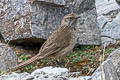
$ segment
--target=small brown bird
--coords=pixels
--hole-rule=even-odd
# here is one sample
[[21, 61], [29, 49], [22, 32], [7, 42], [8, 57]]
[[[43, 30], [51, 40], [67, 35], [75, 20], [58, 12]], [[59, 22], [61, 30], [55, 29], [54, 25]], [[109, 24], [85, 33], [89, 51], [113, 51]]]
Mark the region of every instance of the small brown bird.
[[14, 67], [10, 69], [15, 70], [17, 69], [25, 66], [31, 63], [32, 63], [37, 60], [45, 58], [58, 58], [62, 57], [62, 58], [69, 54], [70, 52], [71, 54], [71, 52], [74, 47], [77, 37], [77, 28], [76, 30], [77, 26], [77, 21], [79, 17], [80, 19], [80, 16], [78, 16], [74, 13], [70, 13], [72, 14], [69, 14], [65, 16], [64, 17], [62, 20], [62, 21], [58, 29], [54, 32], [52, 34], [48, 39], [42, 46], [38, 54], [30, 59], [22, 63], [15, 66], [16, 67]]

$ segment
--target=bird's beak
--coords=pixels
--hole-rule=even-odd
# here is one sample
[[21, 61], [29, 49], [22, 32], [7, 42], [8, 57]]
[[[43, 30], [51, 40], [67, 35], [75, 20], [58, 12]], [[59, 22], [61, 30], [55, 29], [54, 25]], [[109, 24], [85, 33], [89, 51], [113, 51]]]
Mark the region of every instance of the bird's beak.
[[78, 14], [77, 18], [81, 18], [80, 14], [79, 16]]

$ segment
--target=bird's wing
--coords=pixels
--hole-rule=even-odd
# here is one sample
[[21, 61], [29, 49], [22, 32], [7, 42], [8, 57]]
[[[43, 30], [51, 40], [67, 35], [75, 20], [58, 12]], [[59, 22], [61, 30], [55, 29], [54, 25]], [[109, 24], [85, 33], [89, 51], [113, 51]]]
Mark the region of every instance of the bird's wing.
[[[55, 43], [52, 43], [52, 41], [45, 42], [42, 47], [41, 47], [42, 49], [41, 48], [39, 53], [40, 53], [40, 56], [46, 57], [56, 53], [62, 50], [63, 48]], [[48, 43], [49, 42], [49, 43]]]
[[[39, 52], [40, 56], [44, 56], [45, 57], [59, 52], [65, 48], [65, 47], [69, 46], [69, 42], [66, 42], [66, 40], [69, 41], [65, 38], [68, 37], [66, 35], [62, 35], [62, 37], [58, 35], [53, 36], [55, 35], [53, 35], [50, 37], [49, 38], [42, 46]], [[54, 34], [55, 34], [55, 33], [54, 32]]]

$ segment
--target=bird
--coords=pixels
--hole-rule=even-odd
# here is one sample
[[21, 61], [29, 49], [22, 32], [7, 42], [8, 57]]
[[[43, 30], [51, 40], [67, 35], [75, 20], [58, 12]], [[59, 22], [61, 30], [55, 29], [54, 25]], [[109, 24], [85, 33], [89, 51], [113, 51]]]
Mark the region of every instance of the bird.
[[50, 37], [44, 42], [39, 51], [39, 53], [34, 56], [26, 61], [15, 66], [11, 68], [11, 70], [15, 70], [23, 67], [36, 61], [44, 58], [63, 58], [69, 54], [70, 53], [71, 53], [74, 47], [77, 40], [77, 29], [78, 31], [77, 27], [78, 19], [79, 18], [81, 17], [75, 13], [70, 13], [66, 15], [65, 15], [62, 20], [61, 23], [56, 31], [52, 33]]

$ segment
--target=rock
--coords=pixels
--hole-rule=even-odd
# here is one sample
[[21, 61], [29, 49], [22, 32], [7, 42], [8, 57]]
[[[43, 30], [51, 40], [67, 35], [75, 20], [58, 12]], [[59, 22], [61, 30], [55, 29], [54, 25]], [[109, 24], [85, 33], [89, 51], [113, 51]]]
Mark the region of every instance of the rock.
[[28, 80], [32, 78], [32, 80], [67, 80], [68, 78], [68, 69], [64, 68], [57, 68], [49, 67], [45, 67], [41, 69], [38, 69], [33, 72], [28, 76], [23, 79], [24, 80]]
[[5, 71], [9, 69], [11, 67], [15, 66], [17, 63], [17, 56], [15, 52], [8, 46], [6, 44], [0, 43], [0, 69], [1, 71]]
[[91, 80], [91, 76], [79, 76], [81, 77], [73, 78], [69, 78], [69, 80]]
[[117, 49], [110, 54], [107, 59], [110, 59], [116, 68], [117, 68], [120, 58], [120, 48]]
[[96, 16], [95, 12], [96, 14], [96, 10], [94, 9], [91, 10], [88, 10], [82, 13], [81, 15], [84, 20], [83, 24], [84, 22], [84, 24], [78, 26], [79, 30], [78, 33], [78, 37], [79, 35], [78, 41], [80, 44], [89, 45], [100, 45], [101, 41], [100, 36], [100, 29], [101, 28], [97, 27], [97, 23], [96, 20], [97, 22]]
[[107, 44], [105, 45], [114, 44], [116, 43], [116, 40], [110, 37], [106, 36], [102, 36], [101, 39], [101, 44]]
[[30, 74], [26, 73], [27, 72], [21, 73], [16, 73], [14, 72], [10, 74], [5, 74], [1, 76], [0, 75], [0, 80], [91, 80], [91, 76], [79, 76], [81, 77], [77, 76], [71, 76], [71, 74], [77, 75], [79, 72], [74, 72], [76, 73], [72, 72], [70, 73], [69, 74], [68, 69], [64, 68], [54, 67], [55, 68], [51, 67], [43, 67], [45, 68], [38, 69], [34, 71]]
[[107, 23], [108, 22], [106, 18], [102, 15], [100, 16], [98, 16], [97, 19], [99, 23], [98, 22], [98, 26], [101, 28], [99, 29], [103, 29]]
[[114, 39], [119, 40], [120, 38], [120, 13], [118, 13], [116, 18], [111, 22], [107, 23], [107, 24], [102, 31], [101, 35], [108, 36]]
[[0, 34], [0, 41], [4, 41], [4, 39], [1, 33]]
[[101, 72], [101, 68], [100, 66], [95, 72], [94, 72], [92, 76], [92, 80], [101, 80], [101, 73], [103, 74], [102, 77], [103, 75], [103, 80], [119, 80], [120, 78], [120, 48], [117, 49], [110, 54], [106, 60], [106, 62], [105, 60], [102, 64], [103, 68], [103, 72]]
[[40, 2], [41, 1], [41, 2], [52, 3], [53, 5], [53, 3], [57, 5], [65, 5], [67, 3], [63, 0], [37, 0], [35, 0]]
[[116, 0], [103, 0], [105, 1], [101, 0], [96, 0], [96, 4], [95, 2], [96, 6], [96, 8], [98, 16], [109, 13], [109, 12], [119, 9], [119, 7], [115, 1]]
[[110, 59], [107, 60], [102, 63], [102, 66], [103, 68], [100, 67], [93, 73], [92, 78], [91, 80], [119, 80], [116, 70], [116, 67], [115, 67]]
[[32, 36], [30, 28], [31, 22], [31, 14], [30, 16], [31, 11], [31, 7], [29, 3], [29, 0], [23, 0], [25, 1], [17, 0], [1, 0], [0, 3], [1, 4], [0, 7], [0, 29], [1, 33], [3, 36], [6, 42], [8, 40], [13, 40], [21, 38], [28, 38]]
[[116, 0], [116, 1], [120, 6], [120, 0]]
[[118, 39], [119, 41], [120, 37], [119, 34], [120, 36], [120, 30], [119, 32], [120, 26], [119, 28], [120, 22], [119, 24], [120, 20], [120, 8], [117, 4], [115, 0], [103, 0], [105, 1], [101, 0], [96, 0], [96, 8], [98, 16], [97, 18], [99, 27], [101, 28], [101, 42], [102, 44], [107, 43], [108, 46], [110, 43], [115, 44]]
[[109, 59], [110, 59], [116, 68], [116, 71], [119, 78], [120, 80], [120, 48], [118, 48], [118, 49], [112, 52], [108, 58]]
[[29, 74], [25, 72], [23, 73], [17, 73], [13, 72], [13, 73], [9, 75], [10, 74], [5, 74], [1, 76], [0, 75], [0, 80], [23, 80], [23, 78], [27, 76], [28, 74], [29, 76]]
[[[5, 41], [10, 40], [14, 41], [17, 40], [17, 42], [21, 43], [27, 40], [28, 42], [30, 37], [35, 39], [32, 42], [36, 42], [42, 40], [42, 39], [46, 39], [57, 29], [61, 22], [61, 20], [63, 17], [65, 15], [72, 12], [76, 13], [79, 15], [81, 15], [83, 20], [80, 19], [79, 21], [78, 28], [78, 42], [79, 44], [88, 45], [99, 45], [100, 43], [100, 31], [97, 25], [97, 20], [96, 22], [97, 16], [97, 15], [95, 7], [95, 0], [55, 0], [34, 0], [36, 1], [32, 4], [30, 4], [30, 0], [23, 0], [25, 1], [17, 0], [4, 0], [0, 1], [1, 6], [0, 9], [0, 30], [5, 40]], [[23, 41], [20, 40], [22, 39]], [[31, 43], [31, 41], [29, 42]], [[40, 40], [37, 40], [38, 39]]]

